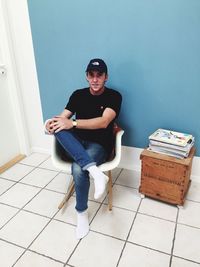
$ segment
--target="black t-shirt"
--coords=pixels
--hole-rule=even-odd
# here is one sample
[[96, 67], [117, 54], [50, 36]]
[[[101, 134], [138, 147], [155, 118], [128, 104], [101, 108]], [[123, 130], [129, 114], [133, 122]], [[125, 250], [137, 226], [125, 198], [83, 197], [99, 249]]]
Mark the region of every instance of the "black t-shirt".
[[[105, 109], [109, 108], [113, 109], [116, 113], [116, 118], [118, 117], [120, 110], [122, 99], [121, 94], [115, 90], [107, 88], [105, 88], [104, 92], [100, 95], [91, 95], [89, 88], [80, 89], [75, 91], [71, 96], [65, 108], [71, 111], [76, 117], [76, 119], [89, 119], [99, 117], [101, 117]], [[106, 129], [94, 129], [96, 130], [80, 129], [76, 128], [75, 131], [79, 137], [83, 140], [94, 142], [101, 144], [106, 150], [109, 154], [111, 152], [113, 145], [113, 127], [114, 121], [113, 119]]]

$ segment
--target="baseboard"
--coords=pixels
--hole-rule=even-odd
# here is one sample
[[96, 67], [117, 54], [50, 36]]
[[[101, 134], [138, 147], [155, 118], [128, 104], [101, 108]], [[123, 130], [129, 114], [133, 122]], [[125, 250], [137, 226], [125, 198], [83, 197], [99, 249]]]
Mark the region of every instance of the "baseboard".
[[38, 153], [51, 154], [51, 149], [49, 148], [33, 147], [31, 149], [31, 153]]
[[20, 154], [18, 155], [12, 159], [8, 162], [1, 166], [0, 167], [0, 174], [2, 173], [13, 166], [14, 165], [19, 162], [26, 157], [25, 156], [25, 155]]

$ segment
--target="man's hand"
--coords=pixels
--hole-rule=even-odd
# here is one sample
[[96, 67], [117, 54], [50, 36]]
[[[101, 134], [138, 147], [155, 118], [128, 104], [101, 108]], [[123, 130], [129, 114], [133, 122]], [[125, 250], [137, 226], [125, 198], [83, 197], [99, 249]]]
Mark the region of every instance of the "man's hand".
[[49, 134], [53, 134], [54, 132], [52, 125], [53, 121], [54, 120], [50, 119], [46, 121], [48, 122], [45, 123], [45, 127]]
[[73, 128], [72, 120], [69, 119], [65, 117], [61, 116], [55, 116], [52, 120], [51, 124], [50, 122], [50, 127], [53, 131], [54, 132], [56, 133], [60, 131], [65, 129], [67, 130]]

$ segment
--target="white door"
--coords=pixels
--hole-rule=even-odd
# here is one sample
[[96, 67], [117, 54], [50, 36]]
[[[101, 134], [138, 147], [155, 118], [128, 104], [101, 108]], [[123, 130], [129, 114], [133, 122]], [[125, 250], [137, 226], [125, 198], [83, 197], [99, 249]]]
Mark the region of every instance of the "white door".
[[16, 113], [16, 89], [17, 87], [16, 82], [16, 78], [14, 74], [13, 65], [13, 59], [11, 53], [11, 46], [9, 46], [9, 39], [8, 30], [5, 17], [5, 13], [3, 8], [3, 4], [2, 0], [0, 0], [0, 172], [5, 165], [18, 157], [21, 153], [20, 139], [18, 127], [18, 123]]

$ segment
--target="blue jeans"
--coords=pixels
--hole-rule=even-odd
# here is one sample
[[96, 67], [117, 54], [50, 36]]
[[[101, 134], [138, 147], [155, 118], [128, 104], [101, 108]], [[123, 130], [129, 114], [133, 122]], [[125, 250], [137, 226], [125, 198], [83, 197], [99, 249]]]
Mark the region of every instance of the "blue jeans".
[[73, 160], [72, 167], [72, 173], [75, 185], [76, 197], [76, 210], [80, 212], [85, 211], [88, 207], [88, 197], [90, 184], [89, 175], [87, 168], [93, 165], [99, 165], [103, 163], [107, 159], [107, 154], [104, 148], [99, 144], [92, 142], [81, 140], [76, 135], [73, 131], [69, 130], [63, 130], [59, 132], [54, 134], [56, 138], [61, 145], [67, 153]]

